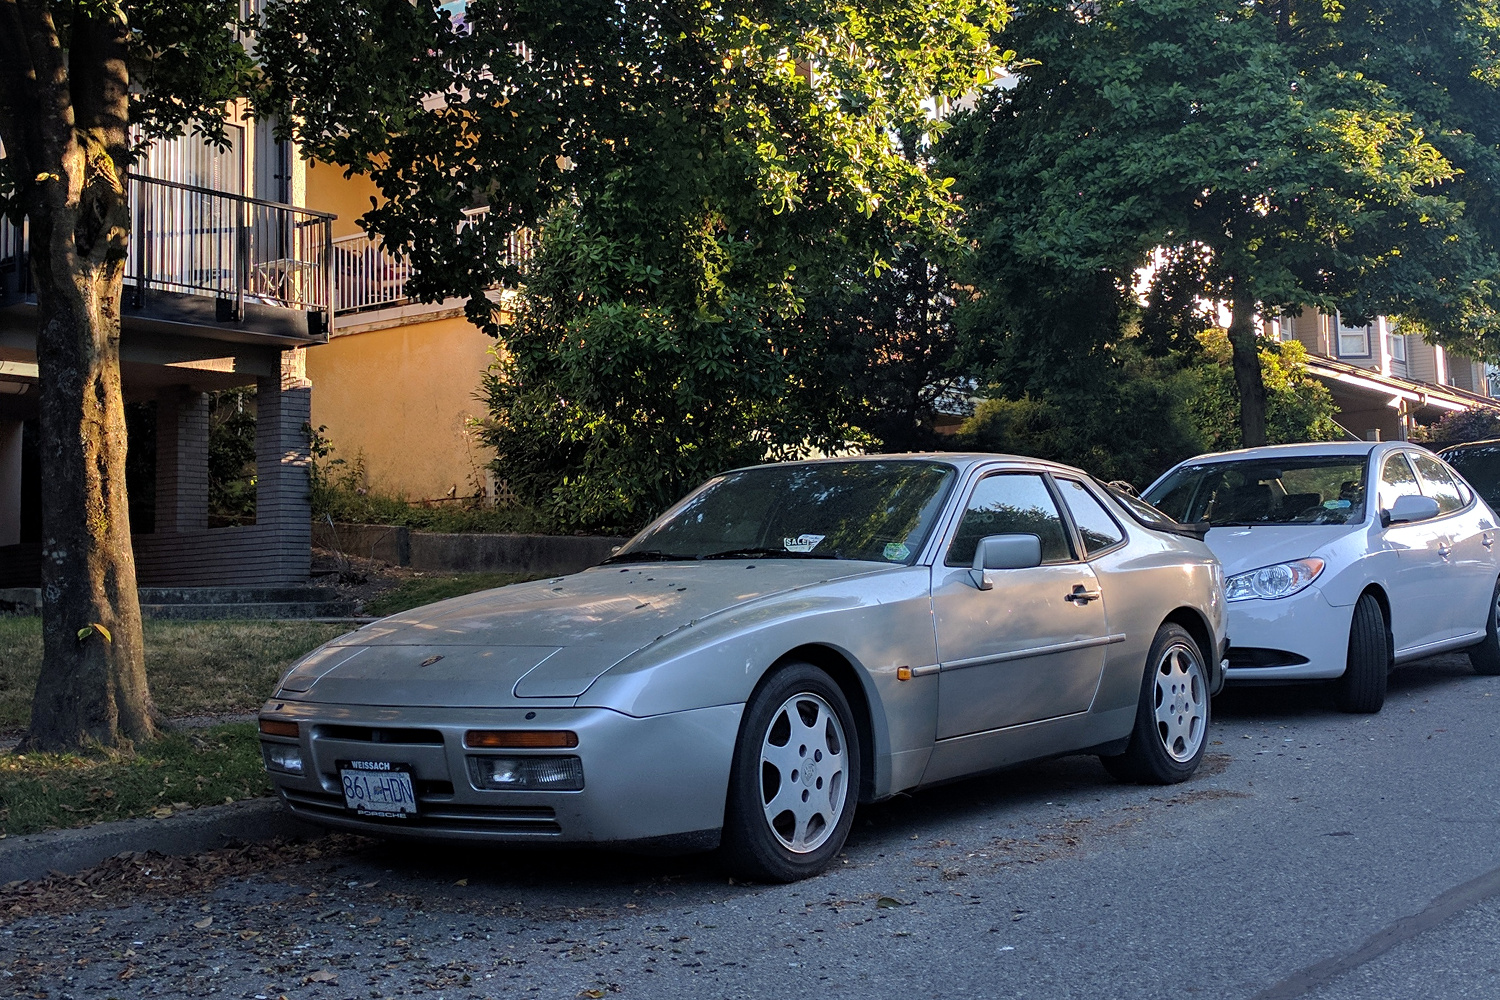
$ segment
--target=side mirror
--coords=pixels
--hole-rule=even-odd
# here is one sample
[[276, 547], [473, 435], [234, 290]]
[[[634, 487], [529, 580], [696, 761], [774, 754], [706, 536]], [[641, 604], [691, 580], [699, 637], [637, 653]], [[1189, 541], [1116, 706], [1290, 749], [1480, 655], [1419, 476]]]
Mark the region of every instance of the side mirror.
[[983, 537], [976, 545], [974, 561], [970, 573], [978, 590], [990, 590], [994, 586], [986, 579], [985, 570], [1022, 569], [1041, 565], [1041, 544], [1039, 536], [1031, 534], [1004, 534]]
[[1382, 512], [1382, 519], [1385, 525], [1390, 525], [1423, 521], [1437, 517], [1440, 511], [1437, 501], [1430, 497], [1420, 495], [1406, 494], [1397, 497], [1389, 510]]

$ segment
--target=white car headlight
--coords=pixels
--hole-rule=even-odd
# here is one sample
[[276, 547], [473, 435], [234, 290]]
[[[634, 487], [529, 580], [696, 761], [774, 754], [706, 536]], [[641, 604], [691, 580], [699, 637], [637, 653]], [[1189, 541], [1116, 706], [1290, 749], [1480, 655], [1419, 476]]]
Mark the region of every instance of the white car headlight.
[[1231, 602], [1252, 599], [1274, 600], [1291, 596], [1306, 588], [1319, 576], [1325, 565], [1323, 559], [1307, 558], [1264, 567], [1230, 577], [1225, 586], [1226, 601]]

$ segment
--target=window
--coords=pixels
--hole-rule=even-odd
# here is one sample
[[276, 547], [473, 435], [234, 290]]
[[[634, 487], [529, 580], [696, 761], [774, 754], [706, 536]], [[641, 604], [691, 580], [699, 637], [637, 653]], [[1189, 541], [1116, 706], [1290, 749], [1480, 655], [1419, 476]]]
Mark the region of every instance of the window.
[[1057, 479], [1058, 484], [1082, 538], [1086, 556], [1091, 556], [1122, 542], [1125, 537], [1119, 525], [1088, 489], [1081, 482], [1065, 479]]
[[1233, 460], [1181, 466], [1146, 493], [1145, 500], [1179, 522], [1189, 524], [1207, 517], [1214, 525], [1247, 524], [1354, 524], [1364, 519], [1367, 458], [1345, 454]]
[[1399, 452], [1387, 458], [1383, 467], [1379, 489], [1379, 505], [1382, 510], [1391, 510], [1397, 497], [1404, 495], [1421, 495], [1421, 489], [1406, 457]]
[[987, 477], [978, 483], [970, 497], [945, 561], [948, 566], [967, 566], [972, 564], [979, 539], [993, 535], [1018, 533], [1035, 535], [1040, 539], [1043, 563], [1069, 562], [1073, 556], [1057, 506], [1042, 477], [1035, 474], [1000, 474]]
[[1342, 357], [1369, 357], [1371, 353], [1371, 325], [1356, 326], [1347, 326], [1341, 316], [1336, 315], [1338, 354]]
[[1407, 361], [1406, 338], [1403, 334], [1393, 332], [1388, 334], [1389, 354], [1393, 361], [1404, 363]]
[[1456, 482], [1446, 468], [1434, 458], [1420, 454], [1412, 456], [1425, 494], [1437, 501], [1440, 514], [1448, 514], [1462, 509], [1465, 505]]
[[611, 562], [669, 559], [756, 558], [826, 558], [911, 564], [917, 558], [947, 501], [956, 470], [946, 463], [912, 460], [818, 462], [763, 466], [726, 473], [702, 487], [611, 558]]

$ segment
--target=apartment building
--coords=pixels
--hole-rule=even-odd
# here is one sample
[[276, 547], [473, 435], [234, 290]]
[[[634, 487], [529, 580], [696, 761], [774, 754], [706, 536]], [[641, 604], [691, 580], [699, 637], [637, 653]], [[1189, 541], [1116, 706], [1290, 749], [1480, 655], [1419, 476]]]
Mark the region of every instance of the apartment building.
[[[326, 345], [308, 355], [308, 374], [317, 388], [312, 398], [311, 420], [347, 465], [358, 461], [368, 489], [414, 501], [456, 500], [495, 492], [489, 466], [494, 453], [480, 442], [474, 423], [488, 413], [479, 393], [497, 342], [466, 321], [463, 298], [420, 304], [407, 295], [408, 264], [359, 226], [358, 220], [378, 198], [377, 188], [364, 176], [345, 177], [342, 166], [309, 162], [305, 174], [308, 203], [333, 213], [333, 249], [336, 322]], [[523, 234], [512, 239], [508, 252], [519, 259], [530, 247]], [[503, 311], [511, 296], [497, 290], [494, 294]]]
[[[306, 348], [326, 343], [334, 323], [333, 214], [306, 207], [306, 170], [289, 145], [275, 141], [271, 124], [245, 119], [230, 127], [230, 146], [220, 151], [191, 136], [157, 145], [129, 176], [132, 235], [125, 279], [121, 347], [122, 382], [127, 403], [155, 403], [155, 505], [148, 523], [132, 523], [138, 578], [143, 586], [292, 585], [308, 580], [311, 542], [307, 468], [311, 385], [306, 373]], [[29, 269], [29, 226], [24, 218], [17, 224], [0, 219], [0, 586], [35, 586], [40, 577], [41, 493], [35, 440], [37, 304]], [[253, 524], [209, 527], [208, 392], [244, 386], [256, 387], [255, 508]]]
[[1497, 374], [1496, 367], [1455, 354], [1416, 335], [1403, 334], [1395, 322], [1383, 316], [1363, 325], [1348, 323], [1339, 315], [1306, 310], [1300, 315], [1268, 323], [1268, 332], [1282, 340], [1297, 340], [1308, 350], [1308, 373], [1328, 386], [1340, 411], [1336, 418], [1352, 435], [1364, 439], [1408, 439], [1415, 424], [1431, 424], [1446, 413], [1475, 408], [1500, 410], [1500, 399], [1495, 399], [1491, 376]]

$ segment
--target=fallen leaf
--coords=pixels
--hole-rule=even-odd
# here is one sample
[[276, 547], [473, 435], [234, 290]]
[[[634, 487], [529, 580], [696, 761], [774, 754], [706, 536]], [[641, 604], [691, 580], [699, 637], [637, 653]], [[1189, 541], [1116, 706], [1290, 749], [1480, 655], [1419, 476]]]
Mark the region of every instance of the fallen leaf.
[[173, 809], [183, 810], [191, 808], [190, 804], [186, 802], [175, 802], [170, 804]]
[[212, 925], [214, 918], [211, 916], [207, 916], [200, 920], [194, 922], [193, 926], [198, 929], [206, 929]]
[[579, 992], [576, 996], [582, 998], [593, 998], [593, 1000], [597, 1000], [606, 996], [606, 992], [601, 989], [587, 989]]
[[362, 922], [362, 926], [372, 926], [381, 922], [382, 918], [378, 915], [370, 918]]
[[166, 818], [171, 816], [174, 810], [169, 806], [163, 806], [152, 811], [151, 815], [155, 818]]
[[247, 929], [239, 932], [238, 937], [242, 940], [250, 940], [260, 935], [261, 932]]
[[896, 898], [888, 896], [882, 896], [877, 899], [876, 904], [876, 908], [898, 908], [908, 904]]
[[314, 983], [331, 983], [337, 980], [338, 974], [329, 970], [319, 970], [303, 978], [303, 984]]
[[468, 878], [462, 878], [464, 879], [457, 880], [454, 885], [462, 887], [466, 887], [468, 884]]

